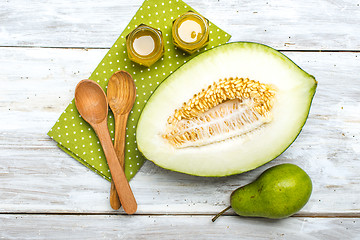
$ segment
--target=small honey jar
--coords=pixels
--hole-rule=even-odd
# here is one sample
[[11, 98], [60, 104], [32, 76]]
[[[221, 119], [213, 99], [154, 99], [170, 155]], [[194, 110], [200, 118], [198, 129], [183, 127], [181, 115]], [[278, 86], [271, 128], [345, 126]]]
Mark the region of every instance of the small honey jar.
[[200, 15], [191, 11], [189, 11], [176, 19], [173, 23], [172, 29], [172, 33], [173, 41], [174, 45], [191, 54], [208, 44], [209, 40], [209, 22], [207, 19]]
[[164, 45], [162, 33], [161, 31], [151, 27], [144, 24], [139, 25], [139, 26], [126, 36], [127, 53], [130, 59], [131, 60], [139, 64], [144, 66], [149, 67], [163, 56], [164, 52]]

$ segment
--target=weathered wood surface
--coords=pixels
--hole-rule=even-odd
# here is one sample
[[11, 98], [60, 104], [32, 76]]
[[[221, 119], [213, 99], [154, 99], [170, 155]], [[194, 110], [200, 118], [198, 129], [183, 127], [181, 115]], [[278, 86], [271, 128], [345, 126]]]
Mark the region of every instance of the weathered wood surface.
[[[307, 123], [298, 138], [290, 148], [276, 160], [249, 173], [223, 178], [202, 178], [166, 171], [148, 161], [130, 183], [139, 204], [137, 215], [131, 217], [123, 215], [123, 211], [112, 211], [109, 202], [109, 183], [80, 164], [60, 150], [46, 134], [74, 95], [74, 89], [78, 81], [88, 77], [140, 5], [142, 1], [53, 1], [31, 2], [20, 0], [0, 2], [0, 220], [0, 238], [9, 239], [62, 239], [70, 237], [74, 239], [109, 238], [140, 239], [160, 237], [170, 239], [210, 239], [214, 238], [277, 239], [358, 239], [360, 235], [360, 174], [360, 80], [360, 41], [358, 37], [360, 30], [360, 2], [348, 0], [257, 1], [185, 1], [232, 35], [232, 41], [245, 40], [261, 42], [280, 49], [303, 69], [316, 77], [318, 87]], [[235, 217], [232, 210], [215, 223], [211, 223], [210, 218], [229, 204], [229, 194], [237, 187], [252, 181], [263, 171], [269, 167], [284, 162], [295, 163], [305, 169], [313, 179], [314, 189], [310, 201], [297, 215], [288, 219], [276, 221]]]
[[[111, 212], [108, 202], [109, 183], [84, 167], [57, 148], [54, 142], [45, 134], [74, 95], [74, 88], [79, 80], [87, 76], [107, 50], [53, 49], [38, 49], [0, 48], [0, 65], [5, 66], [0, 76], [6, 83], [0, 90], [1, 101], [0, 112], [0, 151], [1, 165], [0, 192], [2, 196], [0, 212]], [[284, 162], [296, 163], [305, 169], [313, 179], [314, 191], [310, 202], [300, 213], [307, 215], [360, 214], [360, 175], [359, 148], [360, 124], [360, 101], [358, 76], [360, 63], [359, 53], [334, 53], [286, 52], [286, 54], [307, 71], [317, 77], [318, 89], [314, 99], [309, 118], [301, 134], [291, 147], [275, 161], [249, 173], [225, 178], [200, 178], [172, 172], [161, 169], [149, 162], [141, 170], [131, 183], [139, 204], [138, 213], [147, 214], [170, 213], [214, 213], [225, 207], [229, 202], [228, 197], [233, 189], [251, 181], [265, 169], [273, 165]]]
[[251, 240], [256, 239], [296, 239], [319, 240], [358, 239], [360, 232], [359, 218], [292, 218], [284, 220], [275, 220], [255, 219], [225, 216], [213, 223], [209, 216], [131, 216], [113, 215], [109, 216], [97, 215], [80, 215], [76, 216], [72, 215], [10, 215], [0, 216], [0, 229], [6, 228], [6, 231], [0, 231], [0, 239], [16, 239], [23, 240], [25, 235], [27, 239], [44, 239], [48, 240], [53, 239], [132, 239], [136, 240], [147, 239], [245, 239]]
[[[186, 2], [232, 35], [234, 40], [254, 41], [264, 43], [279, 49], [318, 50], [360, 50], [360, 39], [357, 35], [360, 31], [360, 2], [352, 0], [304, 0], [300, 1], [288, 0], [202, 0], [188, 0]], [[36, 1], [17, 0], [17, 1], [0, 1], [0, 46], [24, 46], [105, 48], [110, 47], [138, 9], [143, 0], [123, 1], [104, 0], [100, 1], [83, 0], [77, 1], [68, 0]], [[165, 4], [169, 1], [165, 0]]]

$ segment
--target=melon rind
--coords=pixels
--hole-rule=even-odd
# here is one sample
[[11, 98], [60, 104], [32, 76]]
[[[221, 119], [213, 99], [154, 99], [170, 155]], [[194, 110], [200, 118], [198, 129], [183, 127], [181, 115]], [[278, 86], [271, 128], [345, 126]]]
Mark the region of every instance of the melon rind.
[[[160, 167], [174, 171], [200, 176], [226, 176], [246, 172], [262, 165], [274, 159], [287, 149], [297, 137], [306, 121], [317, 84], [315, 78], [304, 71], [283, 54], [268, 46], [256, 43], [246, 42], [233, 42], [211, 49], [195, 57], [170, 75], [155, 91], [148, 101], [142, 112], [137, 126], [136, 137], [138, 148], [143, 155]], [[273, 120], [261, 128], [244, 135], [208, 145], [197, 147], [190, 147], [177, 149], [161, 136], [165, 132], [167, 119], [174, 114], [174, 110], [181, 107], [182, 103], [186, 102], [203, 89], [222, 78], [241, 77], [272, 85], [276, 88], [276, 101], [272, 110]]]

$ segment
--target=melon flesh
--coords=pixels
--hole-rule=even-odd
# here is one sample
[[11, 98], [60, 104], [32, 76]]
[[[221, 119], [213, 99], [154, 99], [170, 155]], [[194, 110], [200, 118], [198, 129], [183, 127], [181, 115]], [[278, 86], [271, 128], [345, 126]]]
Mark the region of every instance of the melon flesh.
[[[313, 76], [309, 75], [281, 53], [267, 46], [255, 43], [243, 42], [236, 42], [223, 45], [207, 51], [197, 56], [182, 66], [166, 79], [156, 90], [150, 98], [142, 112], [138, 123], [136, 135], [138, 148], [145, 157], [161, 167], [175, 171], [198, 176], [224, 176], [236, 174], [251, 170], [264, 164], [275, 158], [285, 151], [296, 138], [306, 121], [317, 84]], [[174, 116], [174, 112], [202, 91], [220, 80], [236, 78], [249, 79], [270, 87], [274, 91], [273, 102], [268, 117], [253, 123], [246, 124], [235, 131], [225, 132], [210, 139], [204, 139], [180, 146], [176, 146], [164, 137], [169, 126], [169, 117]], [[250, 100], [225, 100], [220, 104], [201, 114], [206, 114], [223, 106], [228, 107], [236, 101], [240, 101], [237, 110], [232, 112], [227, 118], [234, 120], [239, 111], [245, 111]]]

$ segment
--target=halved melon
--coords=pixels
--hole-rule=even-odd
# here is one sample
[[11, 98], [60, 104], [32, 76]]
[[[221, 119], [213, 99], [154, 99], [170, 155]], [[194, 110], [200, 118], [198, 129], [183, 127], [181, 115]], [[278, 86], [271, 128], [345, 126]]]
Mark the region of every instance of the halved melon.
[[143, 111], [139, 120], [136, 133], [138, 148], [147, 159], [164, 168], [193, 175], [204, 176], [223, 176], [241, 173], [258, 167], [270, 161], [280, 155], [295, 139], [301, 130], [307, 118], [317, 84], [313, 76], [309, 75], [281, 53], [267, 46], [255, 43], [243, 42], [236, 42], [223, 45], [202, 53], [185, 64], [165, 80], [151, 96]]

